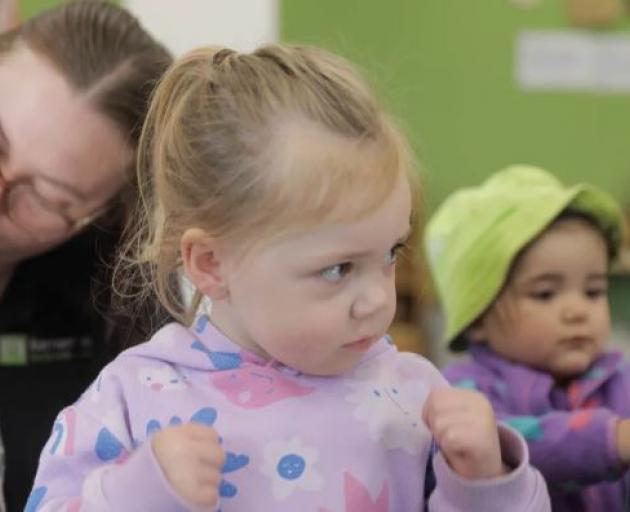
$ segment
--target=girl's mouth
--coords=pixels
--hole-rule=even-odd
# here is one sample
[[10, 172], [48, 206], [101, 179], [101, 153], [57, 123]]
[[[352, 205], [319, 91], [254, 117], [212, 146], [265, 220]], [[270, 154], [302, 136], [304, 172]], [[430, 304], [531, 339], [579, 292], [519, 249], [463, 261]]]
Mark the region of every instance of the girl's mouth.
[[364, 351], [370, 348], [370, 347], [376, 339], [373, 337], [365, 337], [345, 345], [344, 344], [344, 348], [357, 351]]

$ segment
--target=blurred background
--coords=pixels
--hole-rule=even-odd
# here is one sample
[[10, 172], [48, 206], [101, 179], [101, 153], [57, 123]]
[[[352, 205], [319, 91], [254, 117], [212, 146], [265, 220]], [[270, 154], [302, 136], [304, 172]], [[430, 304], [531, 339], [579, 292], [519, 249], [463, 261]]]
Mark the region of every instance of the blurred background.
[[[412, 0], [121, 0], [151, 31], [177, 55], [200, 44], [220, 44], [246, 51], [261, 43], [279, 40], [320, 45], [346, 56], [361, 67], [405, 129], [416, 152], [424, 185], [425, 212], [430, 213], [453, 189], [480, 182], [485, 176], [510, 163], [529, 163], [545, 167], [567, 182], [589, 181], [608, 190], [619, 200], [630, 218], [630, 1], [614, 0]], [[441, 315], [422, 264], [419, 250], [402, 263], [398, 277], [399, 305], [393, 336], [401, 347], [423, 353], [441, 365], [448, 357], [440, 347]], [[611, 299], [614, 328], [613, 342], [630, 354], [630, 249], [626, 249], [611, 281]], [[55, 4], [60, 0], [0, 0], [1, 16], [26, 18]]]

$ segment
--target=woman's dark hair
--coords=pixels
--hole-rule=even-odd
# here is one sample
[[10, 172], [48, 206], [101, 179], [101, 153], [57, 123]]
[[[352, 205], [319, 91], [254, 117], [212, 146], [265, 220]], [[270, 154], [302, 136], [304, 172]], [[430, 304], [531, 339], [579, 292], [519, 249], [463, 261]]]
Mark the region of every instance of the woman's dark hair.
[[[110, 3], [99, 0], [78, 0], [50, 10], [32, 18], [10, 32], [0, 35], [0, 56], [22, 45], [47, 59], [68, 81], [76, 90], [86, 95], [97, 110], [114, 122], [132, 148], [136, 148], [151, 95], [155, 85], [172, 60], [168, 51], [149, 34], [129, 12]], [[129, 184], [133, 190], [127, 190], [119, 197], [123, 203], [133, 202], [135, 195], [133, 169], [129, 169]]]
[[[131, 148], [135, 151], [154, 87], [172, 60], [170, 53], [148, 33], [131, 13], [111, 3], [100, 0], [76, 0], [39, 14], [16, 28], [0, 35], [0, 60], [6, 54], [21, 48], [26, 48], [44, 58], [63, 76], [73, 88], [88, 99], [95, 109], [113, 122]], [[87, 230], [96, 256], [103, 264], [95, 277], [97, 285], [92, 287], [98, 309], [106, 309], [113, 315], [110, 302], [111, 291], [109, 274], [122, 230], [137, 199], [138, 191], [134, 160], [127, 172], [128, 180], [113, 200], [110, 209]], [[116, 336], [117, 347], [132, 344], [135, 337], [141, 338], [150, 327], [145, 327], [142, 333], [129, 334], [130, 330], [126, 328], [125, 341]], [[138, 318], [111, 317], [110, 327], [119, 332], [119, 324], [127, 325], [130, 319], [136, 327]]]

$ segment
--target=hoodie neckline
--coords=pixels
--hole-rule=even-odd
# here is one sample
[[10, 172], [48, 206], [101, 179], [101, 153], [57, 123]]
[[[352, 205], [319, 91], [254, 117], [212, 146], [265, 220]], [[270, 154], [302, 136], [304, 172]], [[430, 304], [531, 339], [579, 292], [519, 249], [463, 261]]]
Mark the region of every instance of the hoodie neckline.
[[[193, 344], [193, 348], [203, 351], [209, 354], [222, 355], [229, 358], [230, 354], [235, 359], [239, 359], [241, 364], [247, 363], [259, 366], [272, 367], [284, 372], [296, 375], [308, 375], [295, 368], [288, 366], [273, 358], [265, 358], [243, 348], [218, 329], [211, 321], [208, 315], [205, 313], [198, 316], [188, 329], [190, 333], [201, 346]], [[391, 348], [393, 342], [389, 335], [385, 335], [366, 352], [357, 363], [356, 367], [380, 353]], [[217, 363], [213, 361], [217, 370], [226, 368], [217, 367]], [[222, 364], [230, 364], [228, 361]], [[220, 361], [217, 356], [216, 361]]]

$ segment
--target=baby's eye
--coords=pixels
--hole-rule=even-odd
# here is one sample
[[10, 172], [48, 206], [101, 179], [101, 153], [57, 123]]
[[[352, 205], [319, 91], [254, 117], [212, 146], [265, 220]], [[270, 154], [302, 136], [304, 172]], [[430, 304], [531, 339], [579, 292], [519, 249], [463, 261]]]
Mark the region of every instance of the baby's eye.
[[586, 290], [585, 289], [585, 294], [588, 298], [592, 299], [596, 299], [606, 295], [608, 291], [604, 288], [591, 288]]
[[324, 279], [330, 282], [335, 283], [341, 281], [341, 279], [350, 272], [351, 268], [351, 263], [340, 263], [327, 268], [321, 271], [321, 274]]
[[535, 291], [530, 293], [529, 296], [534, 300], [544, 302], [549, 301], [554, 298], [555, 294], [556, 293], [552, 290], [538, 290], [540, 291]]

